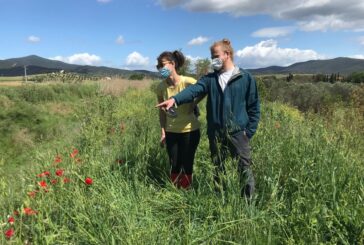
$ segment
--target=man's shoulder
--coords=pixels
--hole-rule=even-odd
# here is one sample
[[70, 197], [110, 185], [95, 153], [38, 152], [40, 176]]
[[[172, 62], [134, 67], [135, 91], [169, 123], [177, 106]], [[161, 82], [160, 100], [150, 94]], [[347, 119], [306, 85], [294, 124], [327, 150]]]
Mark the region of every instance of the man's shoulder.
[[254, 76], [247, 70], [239, 67], [237, 67], [237, 72], [240, 76], [241, 74], [242, 79], [253, 80], [254, 80]]
[[215, 71], [211, 71], [213, 72], [209, 72], [201, 77], [200, 80], [201, 78], [208, 79], [214, 79], [218, 77], [218, 73]]

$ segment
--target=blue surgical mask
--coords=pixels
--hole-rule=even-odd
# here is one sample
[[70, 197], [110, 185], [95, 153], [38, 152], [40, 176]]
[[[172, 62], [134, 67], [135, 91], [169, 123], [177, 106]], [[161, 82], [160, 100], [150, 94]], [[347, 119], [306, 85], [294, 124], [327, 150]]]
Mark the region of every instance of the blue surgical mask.
[[214, 58], [213, 60], [212, 58], [211, 67], [214, 69], [212, 70], [219, 71], [221, 70], [223, 66], [223, 62], [222, 59], [218, 58]]
[[164, 78], [168, 78], [171, 74], [171, 72], [168, 68], [164, 67], [159, 70], [159, 71], [162, 77]]

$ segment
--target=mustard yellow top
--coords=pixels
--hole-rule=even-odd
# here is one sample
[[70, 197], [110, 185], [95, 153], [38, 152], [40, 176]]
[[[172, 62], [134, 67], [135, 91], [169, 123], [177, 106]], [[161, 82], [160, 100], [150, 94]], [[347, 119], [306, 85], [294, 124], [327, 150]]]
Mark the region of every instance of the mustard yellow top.
[[[165, 131], [168, 132], [180, 133], [189, 132], [196, 130], [200, 128], [200, 124], [197, 118], [193, 113], [194, 103], [187, 103], [180, 105], [176, 108], [177, 116], [178, 117], [172, 118], [166, 115], [166, 120]], [[184, 89], [191, 85], [196, 83], [196, 81], [193, 77], [180, 76], [180, 82], [175, 85], [168, 84], [167, 80], [163, 80], [158, 86], [156, 90], [157, 97], [162, 97], [164, 101], [180, 92]]]

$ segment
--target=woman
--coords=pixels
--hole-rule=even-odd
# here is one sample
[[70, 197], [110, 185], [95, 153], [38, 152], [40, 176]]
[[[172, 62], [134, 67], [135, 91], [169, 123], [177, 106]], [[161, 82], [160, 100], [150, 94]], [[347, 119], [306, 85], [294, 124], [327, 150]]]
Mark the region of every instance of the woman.
[[[200, 139], [200, 124], [194, 112], [198, 99], [194, 102], [185, 104], [168, 111], [161, 109], [159, 115], [161, 130], [161, 145], [166, 144], [167, 152], [171, 163], [170, 179], [175, 186], [187, 189], [191, 186], [192, 182], [193, 166], [195, 153]], [[166, 51], [159, 55], [158, 60], [157, 68], [164, 80], [158, 85], [156, 93], [157, 93], [158, 103], [160, 103], [183, 90], [187, 87], [197, 82], [194, 78], [180, 75], [177, 72], [183, 65], [185, 61], [184, 55], [179, 51], [170, 52]]]

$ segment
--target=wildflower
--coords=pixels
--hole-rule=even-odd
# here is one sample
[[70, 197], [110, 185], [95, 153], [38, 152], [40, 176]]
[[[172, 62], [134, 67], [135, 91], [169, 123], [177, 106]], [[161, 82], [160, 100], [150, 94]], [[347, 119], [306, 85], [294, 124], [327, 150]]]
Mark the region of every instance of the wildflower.
[[124, 163], [122, 159], [116, 159], [116, 163], [120, 164], [120, 165]]
[[49, 177], [50, 176], [50, 172], [49, 171], [46, 171], [42, 172], [43, 173], [37, 175], [37, 177]]
[[86, 177], [85, 180], [85, 184], [88, 185], [92, 185], [93, 181], [92, 178], [88, 177]]
[[278, 122], [275, 123], [275, 128], [278, 129], [281, 127], [280, 123]]
[[80, 152], [76, 149], [74, 149], [72, 153], [70, 155], [71, 158], [73, 158]]
[[63, 179], [63, 183], [69, 183], [70, 181], [70, 179], [66, 177]]
[[19, 211], [15, 210], [14, 209], [13, 213], [15, 216], [19, 216]]
[[37, 211], [34, 210], [28, 207], [26, 207], [24, 209], [23, 208], [24, 214], [29, 215], [33, 215], [37, 214]]
[[51, 185], [52, 183], [53, 185], [57, 183], [59, 181], [56, 179], [52, 179], [51, 181]]
[[8, 223], [12, 225], [12, 223], [13, 225], [15, 221], [14, 217], [10, 216], [8, 219]]
[[62, 161], [60, 154], [59, 156], [58, 154], [55, 158], [54, 162], [57, 163], [63, 162]]
[[57, 169], [55, 173], [57, 176], [63, 176], [64, 170], [62, 169]]
[[122, 121], [119, 125], [120, 131], [122, 134], [125, 130], [125, 125]]
[[9, 239], [13, 236], [15, 232], [13, 228], [9, 228], [11, 229], [6, 230], [4, 234], [5, 234], [6, 238]]
[[47, 186], [46, 180], [45, 182], [44, 180], [39, 182], [38, 181], [39, 186], [43, 188], [46, 188]]
[[36, 194], [38, 191], [32, 191], [27, 193], [29, 197], [34, 198]]

